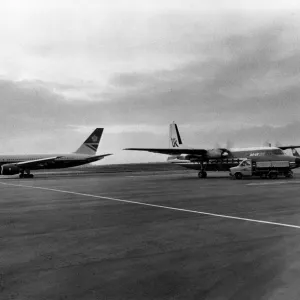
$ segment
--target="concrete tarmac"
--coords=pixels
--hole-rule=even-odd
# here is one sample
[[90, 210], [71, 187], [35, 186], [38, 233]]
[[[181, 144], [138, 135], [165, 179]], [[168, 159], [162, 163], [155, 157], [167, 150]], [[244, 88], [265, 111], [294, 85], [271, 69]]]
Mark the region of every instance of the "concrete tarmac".
[[0, 259], [0, 299], [123, 299], [229, 299], [233, 300], [262, 299], [300, 299], [300, 201], [299, 194], [300, 176], [290, 179], [264, 180], [258, 179], [237, 181], [229, 179], [226, 174], [211, 173], [208, 179], [198, 179], [193, 171], [175, 172], [114, 174], [80, 174], [65, 176], [41, 174], [32, 179], [0, 178], [0, 230], [1, 236]]

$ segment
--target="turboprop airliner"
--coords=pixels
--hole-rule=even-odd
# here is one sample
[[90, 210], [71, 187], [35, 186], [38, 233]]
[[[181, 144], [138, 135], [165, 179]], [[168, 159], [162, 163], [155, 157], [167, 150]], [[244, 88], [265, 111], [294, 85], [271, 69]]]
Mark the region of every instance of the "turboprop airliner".
[[[300, 167], [300, 158], [296, 148], [300, 148], [300, 146], [261, 147], [241, 148], [216, 148], [212, 149], [194, 148], [186, 146], [183, 143], [178, 128], [177, 124], [173, 123], [170, 126], [170, 131], [169, 135], [171, 148], [127, 148], [123, 150], [149, 151], [150, 152], [170, 155], [167, 160], [171, 163], [175, 163], [187, 168], [199, 170], [198, 178], [207, 178], [207, 171], [229, 171], [230, 168], [238, 165], [243, 159], [250, 158], [254, 161], [289, 161], [291, 169]], [[292, 149], [293, 155], [287, 155], [282, 151], [288, 149]]]
[[112, 154], [106, 154], [96, 155], [97, 149], [103, 133], [104, 128], [96, 128], [79, 148], [75, 152], [67, 154], [40, 154], [18, 155], [0, 155], [1, 175], [12, 175], [19, 174], [19, 178], [33, 178], [33, 174], [31, 174], [31, 170], [46, 169], [52, 169], [65, 168], [77, 166], [97, 161], [102, 159], [107, 156]]

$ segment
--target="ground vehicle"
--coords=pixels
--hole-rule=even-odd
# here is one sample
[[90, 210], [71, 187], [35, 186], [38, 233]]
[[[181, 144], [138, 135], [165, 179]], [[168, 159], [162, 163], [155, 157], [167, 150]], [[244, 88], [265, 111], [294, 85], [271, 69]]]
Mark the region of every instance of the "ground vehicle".
[[256, 162], [250, 159], [244, 159], [238, 166], [230, 168], [230, 175], [237, 179], [241, 179], [244, 177], [259, 176], [262, 178], [264, 177], [272, 179], [276, 179], [279, 175], [283, 175], [286, 177], [292, 177], [293, 175], [290, 165], [289, 161], [258, 161]]

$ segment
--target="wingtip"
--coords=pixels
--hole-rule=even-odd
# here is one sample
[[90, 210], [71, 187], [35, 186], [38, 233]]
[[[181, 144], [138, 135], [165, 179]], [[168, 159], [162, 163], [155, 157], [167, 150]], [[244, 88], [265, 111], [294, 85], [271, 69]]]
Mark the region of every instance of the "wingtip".
[[110, 156], [114, 154], [112, 153], [107, 153], [109, 154], [104, 154], [103, 157]]

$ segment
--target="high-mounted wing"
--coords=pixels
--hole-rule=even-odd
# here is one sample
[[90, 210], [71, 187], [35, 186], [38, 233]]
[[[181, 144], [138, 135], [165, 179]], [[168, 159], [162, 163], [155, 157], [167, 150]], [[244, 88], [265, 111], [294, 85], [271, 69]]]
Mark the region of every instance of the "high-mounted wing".
[[50, 163], [55, 161], [57, 159], [61, 157], [59, 156], [54, 156], [56, 157], [51, 157], [34, 160], [27, 161], [23, 161], [18, 163], [15, 163], [15, 165], [23, 169], [29, 169], [34, 168], [38, 166], [40, 166], [38, 167], [44, 166]]
[[290, 145], [292, 146], [281, 146], [277, 148], [280, 148], [282, 150], [291, 149], [293, 156], [298, 157], [300, 157], [300, 155], [296, 149], [296, 148], [300, 148], [300, 146], [296, 146]]
[[288, 146], [278, 146], [278, 148], [282, 149], [280, 150], [284, 150], [291, 149], [300, 148], [300, 146], [299, 145], [293, 146], [295, 145], [292, 145]]
[[205, 155], [207, 154], [207, 150], [203, 149], [184, 148], [179, 147], [181, 148], [126, 148], [122, 150], [124, 150], [146, 151], [154, 153], [158, 153], [162, 154], [173, 155], [187, 154], [196, 155]]

